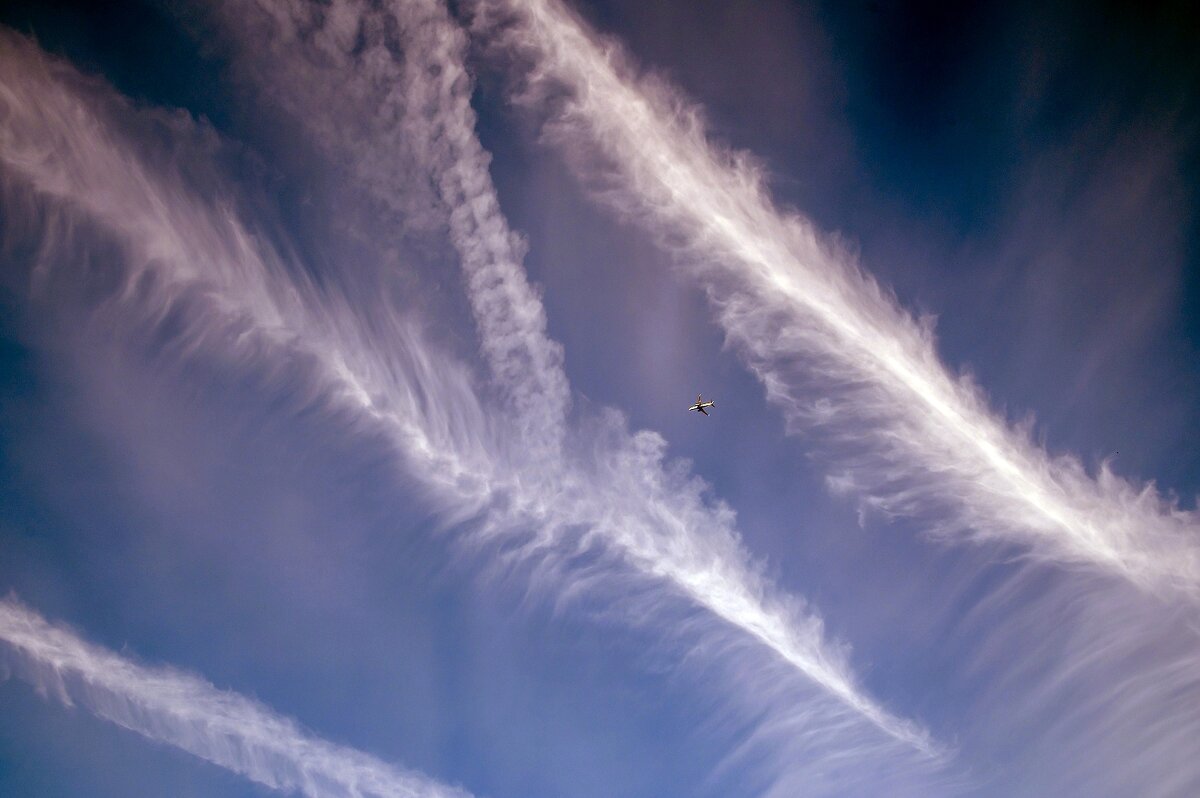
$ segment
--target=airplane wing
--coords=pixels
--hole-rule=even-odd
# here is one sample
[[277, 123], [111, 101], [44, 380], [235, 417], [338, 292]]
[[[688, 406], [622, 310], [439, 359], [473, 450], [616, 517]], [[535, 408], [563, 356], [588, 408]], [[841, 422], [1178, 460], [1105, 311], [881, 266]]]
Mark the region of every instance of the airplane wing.
[[698, 407], [699, 412], [707, 416], [708, 414], [704, 408], [705, 407]]
[[697, 399], [696, 405], [698, 406], [702, 404], [702, 394], [698, 394]]

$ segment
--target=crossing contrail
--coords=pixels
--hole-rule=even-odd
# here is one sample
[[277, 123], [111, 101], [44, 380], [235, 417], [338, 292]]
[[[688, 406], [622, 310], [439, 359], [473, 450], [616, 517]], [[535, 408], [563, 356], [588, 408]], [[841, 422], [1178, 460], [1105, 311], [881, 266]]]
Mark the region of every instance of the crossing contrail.
[[[566, 386], [558, 344], [545, 337], [544, 308], [527, 281], [521, 261], [524, 246], [503, 217], [487, 167], [490, 159], [475, 134], [476, 116], [470, 105], [472, 82], [464, 64], [468, 38], [439, 0], [420, 0], [376, 6], [351, 1], [341, 4], [338, 15], [318, 26], [309, 7], [253, 0], [276, 25], [269, 35], [253, 34], [272, 43], [271, 63], [255, 62], [254, 75], [269, 75], [269, 94], [291, 109], [334, 159], [350, 159], [352, 169], [389, 207], [404, 207], [406, 185], [376, 177], [401, 171], [389, 165], [403, 147], [431, 174], [447, 216], [454, 245], [462, 260], [482, 345], [492, 371], [508, 394], [520, 398], [515, 407], [523, 455], [519, 471], [526, 490], [518, 504], [552, 531], [583, 524], [594, 530], [588, 537], [612, 545], [641, 570], [666, 579], [691, 600], [760, 641], [842, 703], [894, 737], [930, 754], [935, 748], [926, 731], [891, 716], [857, 688], [841, 655], [825, 642], [821, 618], [790, 598], [777, 598], [748, 562], [728, 512], [706, 508], [695, 488], [663, 472], [663, 441], [651, 433], [611, 435], [596, 464], [580, 473], [556, 450], [523, 445], [525, 441], [561, 440]], [[401, 21], [406, 35], [403, 58], [396, 57], [383, 35], [388, 17]], [[344, 95], [370, 99], [370, 107], [355, 106], [356, 114], [325, 114]], [[342, 119], [364, 115], [382, 121], [383, 130], [367, 125], [377, 144]], [[549, 506], [541, 496], [556, 497]]]
[[468, 793], [388, 763], [360, 751], [326, 741], [304, 730], [298, 723], [245, 696], [217, 688], [200, 677], [169, 667], [144, 665], [85, 640], [63, 626], [52, 624], [10, 597], [0, 601], [0, 677], [13, 675], [35, 687], [40, 693], [69, 707], [79, 705], [101, 718], [157, 742], [171, 745], [272, 789], [317, 798], [470, 798]]
[[804, 217], [779, 209], [768, 195], [759, 171], [747, 156], [718, 147], [708, 140], [699, 113], [662, 82], [638, 78], [616, 44], [599, 39], [559, 0], [477, 0], [470, 4], [481, 40], [515, 63], [524, 78], [521, 101], [549, 117], [544, 129], [598, 194], [660, 239], [705, 289], [727, 335], [794, 428], [823, 431], [834, 465], [830, 488], [857, 494], [885, 513], [917, 516], [935, 533], [1014, 542], [1046, 561], [1095, 566], [1153, 592], [1178, 592], [1200, 600], [1200, 521], [1150, 485], [1133, 485], [1102, 466], [1093, 477], [1074, 456], [1052, 456], [990, 409], [981, 391], [966, 377], [953, 375], [938, 359], [931, 326], [917, 321], [845, 252]]
[[[7, 122], [0, 143], [6, 191], [26, 186], [42, 198], [97, 223], [124, 246], [129, 274], [116, 299], [129, 312], [161, 316], [183, 292], [200, 292], [212, 308], [192, 332], [198, 346], [207, 338], [231, 347], [230, 358], [258, 358], [265, 370], [279, 351], [301, 351], [312, 358], [313, 402], [353, 412], [386, 434], [434, 499], [451, 512], [481, 515], [483, 534], [519, 534], [528, 542], [517, 549], [526, 556], [564, 563], [594, 545], [616, 552], [620, 561], [602, 560], [587, 573], [589, 581], [607, 585], [615, 607], [635, 609], [647, 617], [679, 595], [709, 611], [715, 620], [680, 627], [719, 650], [730, 650], [732, 632], [763, 645], [744, 657], [751, 674], [762, 670], [766, 651], [818, 689], [795, 715], [814, 729], [824, 729], [821, 744], [843, 746], [831, 755], [850, 763], [854, 753], [888, 754], [906, 762], [910, 753], [931, 754], [937, 749], [923, 729], [886, 711], [858, 687], [841, 648], [826, 641], [821, 619], [797, 600], [776, 591], [752, 564], [739, 541], [730, 509], [707, 498], [703, 484], [677, 469], [663, 466], [665, 442], [654, 433], [627, 434], [618, 420], [606, 421], [587, 459], [559, 454], [551, 447], [519, 447], [520, 435], [484, 415], [465, 371], [432, 349], [404, 321], [380, 312], [367, 326], [359, 314], [373, 311], [348, 306], [336, 294], [311, 284], [298, 269], [242, 224], [232, 206], [200, 200], [178, 177], [152, 170], [108, 126], [102, 102], [71, 89], [80, 81], [71, 70], [10, 37], [9, 56], [0, 58], [0, 108]], [[624, 596], [628, 567], [658, 583], [655, 590]], [[470, 88], [456, 87], [452, 101], [466, 103]], [[679, 630], [663, 629], [661, 638], [679, 641]], [[235, 338], [212, 332], [230, 328], [241, 331]], [[62, 269], [47, 260], [41, 270]]]

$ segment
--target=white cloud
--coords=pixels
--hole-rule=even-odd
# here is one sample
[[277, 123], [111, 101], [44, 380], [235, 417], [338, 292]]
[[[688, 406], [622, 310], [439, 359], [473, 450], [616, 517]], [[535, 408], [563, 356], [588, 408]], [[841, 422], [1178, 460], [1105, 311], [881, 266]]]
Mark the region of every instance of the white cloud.
[[480, 39], [519, 64], [525, 78], [523, 102], [550, 115], [546, 130], [600, 196], [658, 236], [705, 289], [730, 340], [766, 387], [768, 398], [782, 409], [791, 429], [820, 429], [841, 490], [852, 490], [880, 512], [917, 516], [935, 533], [1017, 542], [1045, 560], [1088, 565], [1117, 574], [1144, 589], [1200, 597], [1200, 522], [1150, 485], [1132, 485], [1104, 467], [1092, 477], [1074, 457], [1052, 456], [990, 410], [980, 390], [968, 378], [952, 375], [938, 359], [930, 326], [914, 319], [834, 241], [801, 216], [779, 210], [767, 194], [757, 167], [745, 155], [724, 150], [708, 142], [699, 113], [662, 82], [635, 78], [616, 45], [596, 39], [572, 13], [556, 0], [482, 0], [474, 4]]
[[[553, 445], [523, 447], [522, 426], [558, 400], [557, 346], [542, 338], [541, 310], [515, 261], [501, 262], [499, 278], [474, 292], [485, 350], [519, 414], [515, 429], [485, 416], [464, 370], [425, 344], [409, 324], [384, 310], [349, 307], [338, 294], [304, 279], [304, 272], [243, 226], [230, 203], [202, 201], [171, 171], [156, 171], [117, 137], [105, 119], [132, 111], [90, 84], [82, 89], [70, 68], [42, 57], [28, 44], [15, 42], [0, 63], [1, 101], [7, 122], [1, 149], [8, 192], [29, 185], [43, 200], [97, 223], [123, 245], [128, 270], [117, 313], [157, 318], [186, 292], [203, 294], [211, 309], [190, 333], [198, 346], [231, 347], [215, 354], [257, 362], [268, 372], [275, 352], [285, 349], [313, 356], [314, 404], [354, 412], [392, 440], [432, 498], [451, 514], [484, 513], [481, 536], [512, 535], [510, 555], [533, 563], [545, 593], [568, 596], [590, 588], [604, 593], [626, 620], [657, 628], [662, 639], [729, 657], [741, 671], [734, 697], [758, 709], [768, 708], [813, 743], [805, 752], [811, 760], [791, 762], [786, 767], [835, 769], [842, 775], [832, 791], [860, 777], [852, 763], [861, 758], [888, 759], [899, 771], [929, 772], [933, 746], [924, 730], [885, 711], [858, 687], [842, 650], [826, 641], [821, 620], [798, 601], [778, 594], [749, 561], [734, 528], [732, 511], [706, 498], [703, 483], [663, 463], [664, 441], [653, 433], [628, 434], [615, 412], [601, 417], [583, 456], [557, 454]], [[817, 688], [796, 705], [771, 705], [775, 691], [753, 686], [761, 675], [778, 672], [778, 664]], [[492, 243], [511, 239], [493, 202], [472, 203], [482, 215], [456, 232], [456, 246], [468, 250], [480, 228]], [[482, 155], [470, 148], [468, 163], [437, 161], [432, 164], [491, 197]], [[678, 625], [664, 611], [682, 596], [713, 613]], [[614, 554], [577, 569], [571, 559], [596, 547]], [[551, 373], [531, 373], [533, 388], [526, 391], [523, 368], [510, 369], [511, 358]], [[466, 105], [468, 88], [457, 83], [441, 101]], [[61, 271], [50, 243], [38, 268]], [[367, 50], [365, 62], [392, 69], [379, 53]], [[466, 125], [470, 117], [450, 114], [442, 122]], [[186, 125], [173, 116], [163, 124]]]
[[197, 676], [166, 667], [147, 667], [80, 638], [68, 629], [49, 623], [36, 613], [10, 598], [0, 602], [0, 676], [12, 674], [35, 687], [39, 692], [68, 706], [80, 705], [104, 719], [156, 741], [169, 744], [268, 787], [315, 798], [467, 798], [468, 793], [395, 766], [364, 753], [320, 739], [255, 700], [218, 688]]
[[[461, 256], [485, 354], [501, 386], [516, 399], [519, 492], [514, 495], [517, 505], [546, 530], [538, 545], [554, 546], [554, 537], [579, 524], [591, 529], [587, 536], [613, 546], [646, 573], [666, 578], [692, 600], [766, 644], [786, 661], [890, 735], [927, 751], [933, 750], [925, 732], [891, 716], [860, 692], [840, 651], [825, 643], [821, 619], [794, 600], [772, 597], [773, 591], [747, 562], [730, 513], [724, 506], [707, 507], [700, 486], [663, 470], [664, 441], [652, 432], [629, 436], [621, 429], [608, 433], [591, 455], [596, 464], [583, 470], [550, 447], [529, 447], [527, 441], [561, 437], [565, 382], [558, 345], [545, 337], [544, 308], [529, 286], [520, 262], [522, 247], [502, 214], [487, 169], [489, 158], [477, 140], [470, 100], [472, 85], [464, 64], [467, 40], [440, 2], [407, 2], [382, 10], [347, 0], [321, 25], [311, 18], [312, 10], [257, 0], [278, 26], [267, 36], [255, 29], [252, 47], [265, 37], [272, 43], [269, 92], [307, 124], [318, 141], [335, 159], [350, 159], [355, 174], [408, 172], [386, 164], [401, 157], [386, 136], [383, 145], [360, 136], [361, 116], [392, 123], [391, 136], [402, 133], [403, 148], [422, 163], [438, 186], [455, 247]], [[342, 124], [321, 112], [338, 102], [334, 94], [370, 98], [372, 107], [352, 107], [357, 122]], [[405, 186], [367, 178], [367, 185], [391, 207], [402, 207]], [[398, 45], [387, 41], [388, 19], [399, 20], [407, 36]], [[383, 94], [371, 95], [371, 87], [387, 87]]]

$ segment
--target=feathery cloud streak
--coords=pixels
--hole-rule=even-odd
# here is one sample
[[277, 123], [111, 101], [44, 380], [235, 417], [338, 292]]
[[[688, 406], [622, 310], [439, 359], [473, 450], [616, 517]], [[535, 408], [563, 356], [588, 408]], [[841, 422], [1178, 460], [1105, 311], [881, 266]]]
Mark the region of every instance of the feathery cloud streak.
[[[536, 530], [522, 553], [548, 561], [569, 558], [595, 543], [614, 549], [639, 569], [674, 586], [643, 599], [657, 606], [679, 592], [767, 647], [824, 691], [799, 711], [817, 728], [830, 724], [830, 737], [874, 751], [884, 747], [874, 726], [902, 748], [931, 749], [924, 731], [887, 713], [857, 688], [841, 651], [825, 642], [820, 619], [771, 589], [740, 549], [730, 510], [706, 501], [703, 485], [677, 469], [663, 468], [664, 441], [650, 432], [630, 436], [613, 420], [596, 440], [591, 465], [546, 457], [543, 449], [520, 450], [534, 459], [513, 459], [518, 446], [499, 445], [500, 432], [483, 416], [464, 371], [433, 354], [403, 322], [385, 314], [367, 324], [336, 295], [305, 280], [302, 272], [242, 226], [230, 206], [214, 210], [190, 194], [175, 175], [154, 173], [127, 149], [85, 98], [68, 88], [79, 79], [15, 39], [8, 58], [0, 58], [0, 108], [7, 121], [0, 153], [7, 172], [48, 200], [82, 212], [118, 237], [127, 251], [130, 272], [117, 299], [131, 312], [159, 316], [186, 291], [201, 291], [214, 311], [196, 324], [196, 346], [230, 346], [229, 358], [256, 358], [267, 370], [279, 350], [307, 353], [314, 362], [313, 402], [331, 411], [350, 409], [391, 439], [438, 501], [451, 512], [484, 512], [491, 533]], [[710, 622], [696, 633], [719, 648], [728, 647], [728, 628]], [[622, 568], [612, 567], [589, 575], [611, 587], [620, 584]], [[568, 531], [582, 529], [583, 537], [567, 537]]]
[[[566, 385], [557, 345], [544, 337], [544, 309], [527, 282], [519, 260], [522, 246], [503, 218], [487, 168], [489, 158], [478, 142], [470, 99], [472, 84], [464, 65], [466, 38], [440, 2], [407, 2], [381, 10], [347, 1], [321, 22], [312, 6], [282, 6], [259, 0], [277, 27], [269, 37], [274, 49], [276, 81], [270, 88], [335, 158], [351, 160], [355, 175], [398, 173], [387, 165], [397, 155], [356, 135], [356, 128], [321, 113], [339, 101], [325, 91], [371, 99], [371, 106], [355, 108], [354, 119], [366, 114], [388, 126], [400, 119], [404, 147], [423, 163], [440, 187], [456, 250], [462, 255], [485, 354], [510, 396], [556, 396], [538, 387]], [[614, 546], [643, 571], [669, 580], [692, 600], [761, 641], [827, 691], [891, 735], [926, 751], [932, 750], [927, 734], [890, 716], [857, 689], [841, 654], [824, 642], [821, 620], [787, 598], [776, 598], [741, 550], [731, 514], [722, 507], [706, 508], [700, 486], [663, 471], [664, 442], [651, 432], [631, 436], [616, 430], [592, 453], [595, 465], [584, 470], [547, 450], [521, 446], [520, 477], [523, 487], [516, 504], [546, 530], [536, 543], [550, 548], [567, 528], [581, 525], [593, 531], [587, 536]], [[560, 401], [531, 401], [517, 407], [523, 431], [561, 424]], [[390, 207], [405, 207], [398, 185], [368, 178], [366, 183]], [[384, 36], [392, 13], [409, 38], [398, 46]], [[371, 92], [377, 86], [390, 87], [382, 96]], [[554, 353], [546, 357], [529, 357], [530, 352]], [[540, 556], [561, 556], [541, 547]]]
[[244, 696], [219, 689], [199, 677], [170, 668], [144, 666], [84, 640], [11, 599], [0, 600], [0, 677], [14, 675], [68, 707], [78, 704], [102, 718], [155, 741], [169, 744], [270, 788], [302, 794], [311, 798], [468, 798], [468, 793], [387, 763], [359, 751], [322, 740], [303, 730], [297, 723]]
[[[394, 12], [351, 1], [324, 7], [318, 4], [226, 0], [225, 11], [241, 23], [248, 11], [266, 16], [270, 33], [252, 27], [237, 32], [253, 37], [255, 50], [271, 52], [271, 63], [258, 62], [272, 80], [266, 88], [273, 100], [282, 101], [327, 149], [337, 141], [336, 161], [349, 160], [354, 179], [401, 217], [403, 226], [447, 227], [466, 280], [467, 293], [478, 328], [481, 347], [495, 381], [516, 412], [524, 446], [542, 446], [552, 451], [561, 446], [570, 389], [562, 369], [562, 347], [545, 335], [545, 312], [522, 267], [525, 244], [508, 226], [499, 206], [488, 170], [490, 158], [474, 135], [475, 115], [469, 104], [471, 81], [462, 61], [467, 37], [440, 5], [426, 0], [403, 4]], [[285, 44], [303, 42], [310, 63], [288, 52]], [[432, 184], [434, 199], [415, 200], [427, 182]], [[360, 34], [370, 43], [363, 53], [357, 52]], [[395, 21], [403, 21], [403, 37], [393, 35]], [[319, 107], [310, 104], [317, 93], [329, 104]]]
[[451, 238], [467, 278], [468, 291], [485, 355], [498, 382], [515, 400], [523, 441], [530, 446], [549, 436], [551, 446], [560, 446], [570, 389], [562, 366], [562, 347], [545, 336], [545, 310], [529, 283], [522, 265], [524, 245], [503, 217], [488, 169], [490, 158], [475, 136], [475, 115], [469, 103], [472, 83], [462, 60], [468, 43], [464, 32], [450, 21], [440, 4], [412, 3], [405, 9], [415, 46], [410, 48], [400, 89], [404, 91], [405, 127], [420, 163], [429, 166], [449, 214]]
[[524, 103], [551, 110], [545, 130], [602, 197], [653, 232], [702, 283], [727, 334], [782, 410], [791, 428], [823, 430], [843, 471], [829, 478], [832, 489], [857, 493], [883, 512], [920, 516], [936, 531], [1018, 542], [1045, 560], [1097, 566], [1152, 591], [1178, 591], [1200, 600], [1200, 521], [1150, 485], [1135, 486], [1103, 467], [1093, 478], [1073, 456], [1053, 457], [991, 411], [980, 390], [968, 378], [952, 376], [937, 358], [931, 326], [915, 320], [846, 253], [802, 216], [781, 212], [768, 196], [759, 170], [745, 154], [724, 151], [707, 140], [699, 113], [663, 83], [637, 78], [616, 45], [598, 40], [573, 13], [555, 0], [475, 0], [475, 24], [483, 39], [521, 64]]
[[[378, 423], [417, 470], [429, 476], [459, 507], [478, 506], [488, 489], [471, 481], [486, 445], [480, 440], [451, 440], [456, 434], [490, 434], [464, 369], [434, 363], [417, 340], [417, 330], [397, 317], [372, 318], [393, 344], [385, 351], [368, 345], [362, 325], [338, 294], [322, 290], [239, 220], [232, 200], [218, 197], [209, 204], [189, 189], [173, 164], [152, 164], [133, 155], [113, 119], [135, 114], [131, 106], [64, 64], [44, 57], [29, 41], [2, 33], [5, 46], [0, 52], [0, 112], [7, 123], [0, 131], [0, 153], [5, 189], [28, 186], [42, 197], [97, 222], [118, 238], [125, 251], [120, 288], [103, 300], [116, 324], [122, 311], [161, 319], [190, 293], [201, 295], [211, 311], [194, 332], [199, 348], [209, 328], [246, 332], [221, 343], [234, 347], [227, 358], [261, 358], [255, 347], [268, 346], [310, 354], [319, 372], [317, 380], [332, 406], [353, 408]], [[60, 266], [53, 259], [67, 244], [47, 236], [30, 285], [35, 293]], [[202, 140], [214, 135], [178, 115], [160, 115], [153, 120], [162, 134]]]

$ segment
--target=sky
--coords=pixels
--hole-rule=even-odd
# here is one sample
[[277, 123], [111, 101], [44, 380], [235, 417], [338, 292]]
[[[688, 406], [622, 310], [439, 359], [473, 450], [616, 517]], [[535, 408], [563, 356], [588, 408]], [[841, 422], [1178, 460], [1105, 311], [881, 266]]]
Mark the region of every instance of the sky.
[[[1006, 3], [561, 0], [141, 0], [106, 4], [12, 1], [0, 10], [0, 795], [481, 797], [1189, 795], [1200, 792], [1200, 60], [1200, 18], [1184, 4]], [[717, 405], [707, 418], [686, 410], [700, 391]]]

